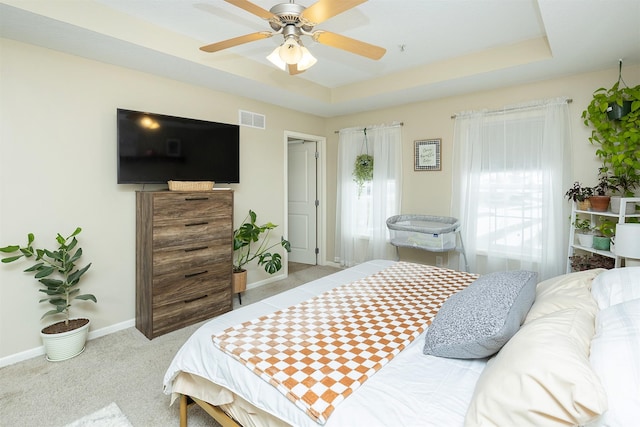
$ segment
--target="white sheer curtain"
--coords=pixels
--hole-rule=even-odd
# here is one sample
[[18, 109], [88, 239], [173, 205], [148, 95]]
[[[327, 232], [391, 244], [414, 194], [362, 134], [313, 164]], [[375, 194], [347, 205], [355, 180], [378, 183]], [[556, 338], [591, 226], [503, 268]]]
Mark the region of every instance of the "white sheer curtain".
[[456, 115], [454, 134], [454, 162], [452, 211], [461, 221], [462, 235], [471, 271], [479, 273], [519, 269], [537, 271], [540, 280], [562, 274], [566, 265], [566, 238], [568, 230], [568, 206], [563, 197], [563, 191], [570, 185], [571, 169], [569, 150], [570, 130], [567, 100], [563, 98], [529, 103], [496, 111], [466, 112]]
[[[399, 124], [342, 129], [339, 134], [337, 178], [336, 230], [335, 261], [345, 266], [349, 267], [371, 259], [395, 259], [395, 251], [389, 243], [386, 219], [390, 216], [399, 214], [401, 205], [402, 171], [402, 149], [401, 128]], [[364, 188], [359, 192], [353, 177], [354, 164], [357, 156], [368, 152], [373, 158], [373, 180], [364, 184]]]

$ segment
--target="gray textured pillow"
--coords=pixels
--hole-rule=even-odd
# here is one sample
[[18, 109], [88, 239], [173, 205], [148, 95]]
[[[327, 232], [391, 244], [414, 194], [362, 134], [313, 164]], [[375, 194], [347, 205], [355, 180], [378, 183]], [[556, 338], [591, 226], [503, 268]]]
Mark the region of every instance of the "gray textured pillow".
[[470, 359], [487, 357], [497, 352], [519, 329], [535, 299], [537, 273], [529, 271], [508, 271], [488, 274], [479, 278], [463, 290], [453, 295], [444, 303], [427, 330], [423, 354], [452, 358]]

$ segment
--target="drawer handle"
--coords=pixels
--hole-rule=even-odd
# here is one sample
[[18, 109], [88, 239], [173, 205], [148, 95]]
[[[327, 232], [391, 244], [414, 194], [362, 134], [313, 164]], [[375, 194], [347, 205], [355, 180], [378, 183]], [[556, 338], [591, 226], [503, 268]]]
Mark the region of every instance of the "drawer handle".
[[185, 278], [189, 278], [193, 277], [207, 273], [208, 273], [208, 270], [206, 270], [199, 272], [195, 273], [185, 274], [184, 276]]
[[201, 247], [197, 247], [184, 249], [185, 252], [199, 251], [200, 250], [208, 249], [208, 246], [205, 246]]
[[193, 302], [198, 300], [203, 299], [208, 297], [208, 295], [204, 295], [202, 296], [190, 299], [184, 301], [185, 304]]
[[185, 224], [185, 227], [195, 226], [204, 225], [208, 224], [210, 222], [205, 221], [203, 222], [189, 223]]
[[188, 197], [184, 199], [186, 200], [184, 201], [194, 201], [209, 200], [209, 198], [207, 197]]

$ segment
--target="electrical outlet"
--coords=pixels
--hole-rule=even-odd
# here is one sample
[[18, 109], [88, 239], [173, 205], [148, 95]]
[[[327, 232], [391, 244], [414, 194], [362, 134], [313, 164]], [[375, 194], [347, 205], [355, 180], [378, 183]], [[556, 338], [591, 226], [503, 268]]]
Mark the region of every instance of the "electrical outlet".
[[441, 256], [436, 256], [436, 266], [438, 267], [442, 267], [443, 265], [443, 257]]

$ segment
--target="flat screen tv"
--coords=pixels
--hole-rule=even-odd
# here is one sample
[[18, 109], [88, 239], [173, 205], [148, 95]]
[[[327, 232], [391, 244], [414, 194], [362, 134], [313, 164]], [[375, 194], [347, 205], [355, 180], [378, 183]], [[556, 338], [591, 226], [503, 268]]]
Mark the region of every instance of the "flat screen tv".
[[183, 181], [214, 181], [218, 183], [239, 183], [239, 126], [235, 125], [122, 109], [117, 109], [118, 170], [117, 177], [119, 184], [145, 184], [166, 183], [170, 180]]

